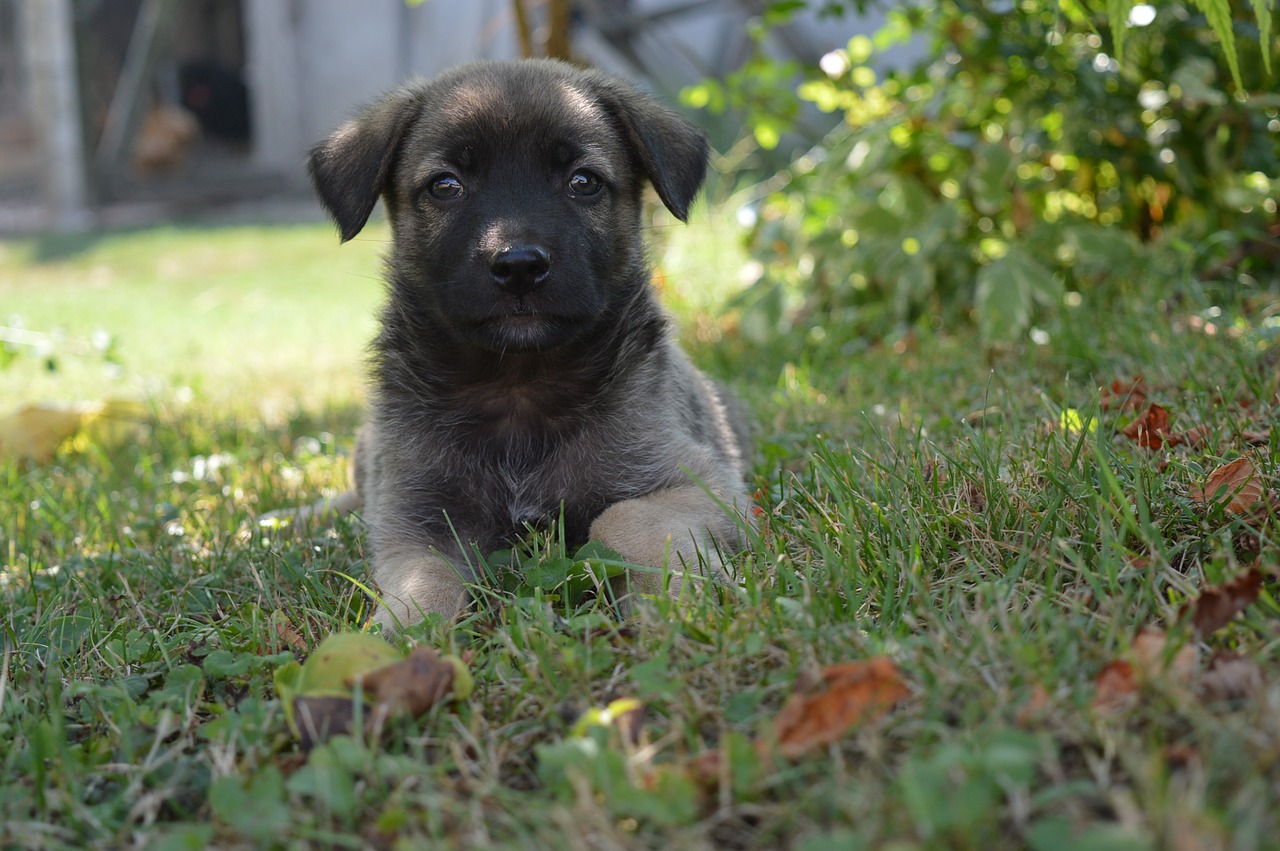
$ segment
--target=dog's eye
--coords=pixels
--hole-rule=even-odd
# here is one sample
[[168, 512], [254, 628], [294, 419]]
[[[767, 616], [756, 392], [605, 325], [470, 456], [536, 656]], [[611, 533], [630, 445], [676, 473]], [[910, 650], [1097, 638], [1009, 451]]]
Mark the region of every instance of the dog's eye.
[[432, 197], [439, 200], [451, 200], [461, 197], [464, 191], [464, 187], [458, 178], [450, 174], [443, 174], [431, 180], [428, 189]]
[[569, 187], [572, 193], [577, 196], [591, 196], [599, 192], [603, 186], [601, 178], [593, 172], [586, 170], [578, 170], [572, 174], [569, 180]]

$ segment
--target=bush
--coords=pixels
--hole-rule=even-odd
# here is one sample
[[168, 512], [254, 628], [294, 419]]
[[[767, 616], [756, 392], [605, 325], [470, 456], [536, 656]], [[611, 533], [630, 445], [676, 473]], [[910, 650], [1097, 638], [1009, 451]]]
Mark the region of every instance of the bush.
[[[1272, 94], [1270, 12], [1263, 0], [1247, 15], [1233, 8], [1229, 23], [1198, 11], [1180, 3], [1135, 6], [1116, 0], [1097, 10], [1071, 0], [924, 0], [889, 12], [888, 26], [874, 37], [858, 36], [808, 71], [797, 90], [799, 98], [843, 119], [834, 131], [772, 179], [757, 211], [749, 242], [764, 272], [743, 297], [745, 328], [795, 320], [797, 309], [785, 310], [789, 294], [803, 293], [799, 316], [822, 314], [827, 322], [869, 328], [929, 315], [949, 319], [973, 312], [988, 343], [1016, 340], [1029, 329], [1038, 306], [1056, 306], [1064, 291], [1136, 285], [1153, 274], [1178, 274], [1196, 263], [1208, 264], [1244, 241], [1273, 239], [1280, 169], [1280, 96]], [[743, 107], [762, 145], [778, 141], [794, 119], [794, 111], [777, 108], [781, 74], [760, 75], [771, 63], [760, 54], [741, 74], [688, 91], [687, 100], [714, 108]], [[905, 38], [928, 40], [929, 58], [913, 67], [877, 76], [871, 65], [876, 54]], [[773, 6], [773, 22], [806, 4], [793, 0]], [[824, 14], [846, 14], [854, 2], [826, 2]], [[1233, 44], [1218, 43], [1222, 28], [1237, 35]], [[1115, 59], [1117, 35], [1123, 38], [1123, 62]], [[1237, 271], [1258, 273], [1245, 259]]]

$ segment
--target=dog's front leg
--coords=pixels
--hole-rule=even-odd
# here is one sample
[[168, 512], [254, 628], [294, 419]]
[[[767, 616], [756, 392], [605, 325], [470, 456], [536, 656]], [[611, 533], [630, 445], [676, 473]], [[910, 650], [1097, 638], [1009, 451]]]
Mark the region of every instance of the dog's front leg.
[[419, 622], [425, 615], [434, 613], [449, 621], [459, 614], [466, 604], [468, 596], [463, 577], [455, 566], [441, 556], [414, 548], [405, 548], [376, 553], [372, 565], [372, 576], [378, 587], [380, 604], [373, 618], [388, 633]]
[[660, 490], [645, 496], [616, 503], [600, 514], [591, 526], [590, 537], [616, 552], [627, 561], [654, 569], [650, 571], [634, 571], [614, 582], [621, 612], [625, 614], [631, 609], [631, 594], [661, 594], [665, 578], [669, 581], [666, 590], [673, 597], [681, 596], [685, 579], [722, 581], [728, 578], [721, 552], [735, 552], [740, 548], [742, 537], [737, 521], [702, 487], [689, 485]]

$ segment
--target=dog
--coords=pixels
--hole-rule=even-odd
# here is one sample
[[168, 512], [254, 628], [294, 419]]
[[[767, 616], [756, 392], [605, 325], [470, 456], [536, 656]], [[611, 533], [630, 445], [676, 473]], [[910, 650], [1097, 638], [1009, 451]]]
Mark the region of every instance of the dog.
[[654, 294], [642, 233], [644, 186], [650, 184], [668, 210], [683, 222], [705, 178], [709, 147], [703, 134], [673, 111], [616, 77], [549, 59], [465, 64], [430, 80], [410, 83], [369, 105], [309, 152], [311, 182], [345, 242], [358, 235], [381, 197], [393, 237], [386, 265], [387, 300], [371, 350], [371, 413], [356, 442], [353, 491], [309, 510], [311, 514], [360, 510], [368, 527], [371, 575], [381, 595], [374, 621], [393, 631], [432, 613], [450, 621], [466, 608], [477, 555], [508, 547], [540, 522], [560, 521], [569, 542], [597, 541], [641, 568], [614, 579], [611, 590], [625, 614], [638, 594], [679, 593], [726, 576], [725, 558], [744, 544], [748, 430], [737, 403], [686, 359]]

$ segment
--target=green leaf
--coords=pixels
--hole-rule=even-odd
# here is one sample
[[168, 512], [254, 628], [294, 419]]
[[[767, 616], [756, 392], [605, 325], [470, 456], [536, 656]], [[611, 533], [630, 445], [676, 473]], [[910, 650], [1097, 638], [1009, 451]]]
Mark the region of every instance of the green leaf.
[[155, 699], [174, 702], [183, 702], [193, 699], [203, 685], [204, 681], [204, 674], [200, 667], [190, 664], [182, 664], [170, 671], [162, 688], [155, 693]]
[[650, 659], [632, 666], [627, 673], [634, 687], [635, 694], [646, 699], [668, 698], [681, 693], [687, 686], [679, 676], [672, 676], [669, 656], [665, 652]]
[[591, 779], [599, 774], [598, 764], [601, 760], [602, 751], [599, 742], [594, 737], [580, 737], [538, 746], [534, 749], [537, 757], [536, 773], [544, 787], [563, 801], [572, 800], [574, 793], [574, 778]]
[[678, 771], [659, 771], [652, 775], [644, 788], [638, 788], [622, 777], [607, 788], [606, 795], [609, 805], [618, 814], [644, 820], [651, 824], [665, 826], [691, 824], [697, 820], [700, 800], [698, 790], [687, 775]]
[[280, 771], [271, 765], [264, 769], [245, 787], [239, 778], [230, 776], [220, 778], [211, 785], [209, 798], [213, 811], [221, 820], [246, 837], [258, 843], [269, 844], [279, 840], [281, 831], [288, 827], [290, 820], [284, 796], [284, 784]]
[[250, 671], [254, 660], [250, 654], [238, 653], [220, 649], [210, 652], [204, 661], [204, 673], [211, 678], [226, 678], [244, 675]]
[[1050, 230], [1043, 235], [1048, 239], [1056, 240], [1062, 252], [1061, 261], [1072, 268], [1075, 275], [1086, 277], [1099, 281], [1120, 278], [1142, 269], [1150, 260], [1142, 245], [1134, 236], [1119, 229], [1091, 224], [1079, 224], [1060, 229]]
[[1014, 165], [1014, 157], [1009, 148], [1000, 143], [986, 143], [975, 148], [973, 168], [968, 177], [974, 193], [974, 204], [983, 214], [992, 215], [998, 214], [1009, 201], [1009, 177]]
[[1134, 4], [1133, 0], [1107, 0], [1107, 13], [1109, 26], [1111, 30], [1113, 41], [1114, 59], [1123, 66], [1124, 42], [1128, 25], [1128, 16]]
[[1259, 31], [1259, 42], [1265, 70], [1268, 77], [1272, 74], [1271, 57], [1271, 33], [1272, 25], [1271, 6], [1274, 0], [1252, 0]]
[[976, 301], [982, 338], [987, 342], [1012, 341], [1029, 326], [1034, 301], [1044, 304], [1055, 303], [1059, 285], [1052, 273], [1018, 246], [1013, 246], [1005, 256], [993, 262], [978, 272]]
[[920, 254], [907, 255], [900, 251], [894, 261], [886, 265], [886, 271], [892, 270], [892, 274], [897, 282], [894, 291], [894, 315], [901, 321], [906, 321], [911, 315], [914, 309], [925, 305], [930, 295], [935, 291], [937, 283], [937, 268]]
[[573, 560], [563, 555], [551, 555], [541, 561], [532, 558], [525, 568], [523, 586], [528, 589], [540, 588], [547, 592], [563, 587], [566, 582], [574, 566]]
[[[1240, 90], [1244, 89], [1239, 67], [1239, 59], [1234, 36], [1229, 0], [1193, 0], [1194, 4], [1204, 13], [1210, 26], [1222, 44], [1223, 49], [1235, 86]], [[1264, 44], [1263, 49], [1264, 54], [1269, 52], [1270, 44]]]
[[342, 765], [327, 745], [320, 745], [310, 753], [307, 764], [290, 777], [287, 786], [292, 793], [309, 796], [322, 808], [342, 819], [347, 819], [355, 812], [358, 802], [354, 778]]
[[151, 851], [201, 851], [210, 847], [213, 837], [213, 826], [208, 824], [182, 824], [166, 828], [151, 836], [146, 842], [146, 847]]

